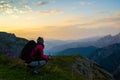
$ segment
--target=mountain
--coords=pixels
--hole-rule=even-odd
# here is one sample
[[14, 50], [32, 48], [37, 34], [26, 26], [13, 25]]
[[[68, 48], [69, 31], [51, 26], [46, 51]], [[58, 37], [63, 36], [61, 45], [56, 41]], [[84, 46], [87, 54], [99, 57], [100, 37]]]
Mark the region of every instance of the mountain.
[[54, 54], [55, 54], [66, 49], [72, 48], [83, 47], [87, 47], [92, 45], [90, 44], [94, 42], [90, 41], [86, 42], [81, 42], [77, 41], [79, 42], [74, 42], [68, 43], [61, 45], [56, 46], [51, 48], [49, 51], [50, 51]]
[[56, 46], [51, 48], [52, 49], [48, 50], [55, 54], [56, 53], [62, 51], [66, 49], [80, 47], [84, 47], [93, 46], [101, 48], [115, 43], [120, 43], [120, 33], [118, 34], [117, 34], [113, 36], [111, 35], [107, 35], [103, 37], [95, 39], [93, 39], [86, 41], [87, 40], [83, 41], [77, 41], [69, 43], [68, 43], [61, 45]]
[[76, 42], [86, 42], [99, 40], [101, 37], [99, 36], [95, 36], [97, 37], [90, 37], [81, 39], [75, 40], [73, 41]]
[[8, 33], [4, 32], [0, 32], [0, 52], [2, 52], [8, 54], [12, 56], [15, 56], [20, 54], [21, 50], [23, 47], [23, 46], [29, 41], [23, 38], [16, 37], [15, 34]]
[[[21, 61], [17, 58], [11, 58], [4, 56], [0, 56], [0, 80], [114, 80], [112, 76], [107, 72], [99, 67], [100, 66], [95, 63], [91, 62], [91, 61], [80, 56], [76, 56], [78, 55], [74, 56], [57, 56], [53, 57], [53, 60], [49, 61], [48, 64], [43, 67], [39, 68], [40, 74], [36, 75], [30, 74], [27, 69], [23, 62]], [[7, 78], [6, 76], [7, 74]]]
[[104, 37], [101, 38], [95, 42], [94, 46], [102, 47], [110, 45], [116, 43], [120, 43], [120, 33], [117, 34], [113, 36], [112, 35], [108, 35]]
[[[78, 39], [78, 40], [54, 40], [54, 39], [51, 39], [51, 40], [45, 40], [45, 44], [46, 46], [45, 46], [45, 53], [49, 54], [49, 53], [53, 53], [56, 52], [56, 50], [58, 50], [58, 49], [56, 49], [56, 47], [63, 46], [64, 45], [70, 44], [75, 42], [90, 42], [90, 41], [95, 41], [98, 40], [100, 37], [90, 37], [90, 38]], [[61, 49], [60, 47], [59, 49]], [[60, 52], [61, 50], [59, 50]], [[63, 48], [63, 47], [62, 48]], [[55, 48], [55, 49], [54, 48]], [[53, 50], [54, 49], [54, 50]]]
[[48, 45], [46, 46], [48, 50], [49, 49], [52, 47], [61, 46], [62, 45], [71, 43], [76, 42], [82, 42], [95, 41], [99, 39], [101, 37], [89, 37], [91, 38], [86, 38], [75, 40], [61, 40], [49, 39], [45, 40], [45, 45]]
[[55, 54], [58, 55], [67, 55], [80, 54], [81, 56], [85, 56], [86, 57], [90, 55], [88, 54], [90, 54], [97, 49], [97, 48], [93, 46], [88, 46], [90, 47], [84, 47], [70, 48], [66, 49]]
[[59, 46], [73, 42], [71, 39], [71, 41], [59, 40], [45, 40], [45, 53], [47, 54], [51, 53], [51, 48], [54, 47]]
[[109, 45], [109, 46], [98, 49], [94, 52], [93, 52], [89, 58], [95, 61], [99, 64], [106, 70], [111, 73], [116, 77], [117, 80], [120, 80], [120, 76], [119, 79], [117, 79], [119, 78], [115, 76], [119, 75], [120, 75], [120, 71], [119, 73], [120, 69], [120, 43], [116, 43], [116, 44]]

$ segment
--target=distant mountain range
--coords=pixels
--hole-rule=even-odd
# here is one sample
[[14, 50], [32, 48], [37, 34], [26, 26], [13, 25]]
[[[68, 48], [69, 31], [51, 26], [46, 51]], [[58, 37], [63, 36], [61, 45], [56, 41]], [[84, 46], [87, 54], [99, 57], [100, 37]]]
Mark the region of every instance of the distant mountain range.
[[[51, 40], [45, 40], [45, 44], [46, 46], [45, 46], [45, 51], [48, 55], [49, 53], [58, 52], [58, 50], [61, 51], [61, 49], [63, 50], [62, 48], [66, 48], [66, 47], [63, 47], [64, 45], [71, 44], [71, 43], [76, 43], [77, 42], [78, 43], [78, 42], [80, 43], [80, 42], [90, 42], [90, 41], [95, 41], [98, 40], [100, 37], [90, 37], [90, 38], [78, 39], [78, 40], [54, 40], [54, 39], [53, 40], [51, 39]], [[59, 48], [60, 47], [62, 46], [62, 48]], [[57, 48], [58, 47], [58, 48]], [[57, 49], [56, 48], [57, 48]], [[59, 48], [59, 49], [58, 49]], [[60, 50], [59, 49], [60, 49]]]
[[109, 45], [109, 46], [98, 49], [91, 54], [89, 58], [93, 60], [102, 66], [104, 69], [113, 74], [116, 79], [116, 80], [120, 80], [120, 43], [116, 43], [116, 44]]
[[[71, 40], [67, 41], [63, 40], [65, 41], [61, 40], [45, 40], [45, 52], [48, 53], [52, 53], [53, 55], [57, 53], [61, 52], [67, 49], [67, 50], [70, 49], [74, 49], [74, 52], [76, 47], [77, 48], [82, 48], [86, 48], [86, 49], [92, 46], [96, 47], [97, 48], [103, 47], [108, 45], [116, 43], [120, 43], [120, 33], [114, 36], [109, 35], [99, 38], [101, 37], [95, 37], [83, 39], [77, 40]], [[23, 44], [24, 46], [27, 41], [28, 43], [28, 40], [23, 38], [19, 38], [17, 37], [13, 34], [4, 32], [0, 32], [0, 49], [6, 48], [8, 53], [9, 51], [11, 54], [15, 54], [15, 55], [20, 53], [20, 51], [23, 46]], [[77, 53], [81, 53], [81, 54], [85, 51], [81, 51], [80, 49], [77, 51], [76, 52]], [[14, 50], [17, 46], [18, 48], [15, 52]], [[86, 56], [87, 52], [86, 54], [87, 50], [85, 53]], [[89, 48], [88, 51], [90, 51]], [[68, 53], [71, 54], [73, 53]]]
[[[86, 41], [88, 40], [82, 41], [78, 41], [65, 44], [60, 45], [53, 47], [50, 49], [49, 50], [50, 52], [55, 54], [56, 53], [60, 52], [67, 49], [72, 48], [86, 47], [93, 46], [98, 48], [102, 48], [102, 47], [110, 45], [116, 43], [120, 43], [120, 32], [119, 34], [112, 36], [113, 35], [109, 35], [93, 40], [94, 41], [90, 40]], [[56, 42], [56, 44], [57, 44], [57, 43]]]
[[70, 41], [58, 40], [45, 40], [45, 53], [49, 54], [51, 52], [51, 48], [62, 45], [67, 44], [73, 42], [72, 40]]
[[90, 54], [91, 53], [95, 51], [97, 49], [99, 49], [93, 46], [88, 46], [90, 47], [84, 47], [70, 48], [66, 49], [55, 54], [56, 55], [71, 55], [75, 54], [73, 55], [78, 54], [82, 56], [88, 57]]

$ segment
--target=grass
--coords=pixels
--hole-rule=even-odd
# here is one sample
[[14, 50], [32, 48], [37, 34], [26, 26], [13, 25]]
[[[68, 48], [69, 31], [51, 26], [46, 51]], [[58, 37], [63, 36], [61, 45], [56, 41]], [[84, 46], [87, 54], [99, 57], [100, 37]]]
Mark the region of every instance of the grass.
[[17, 59], [13, 59], [5, 56], [0, 56], [0, 80], [83, 80], [82, 77], [83, 76], [81, 76], [74, 71], [71, 66], [73, 65], [71, 64], [75, 61], [73, 60], [78, 56], [58, 56], [54, 57], [54, 60], [49, 61], [48, 64], [41, 68], [39, 68], [40, 74], [36, 75], [31, 74], [27, 69], [27, 68], [24, 64], [23, 62], [16, 58]]

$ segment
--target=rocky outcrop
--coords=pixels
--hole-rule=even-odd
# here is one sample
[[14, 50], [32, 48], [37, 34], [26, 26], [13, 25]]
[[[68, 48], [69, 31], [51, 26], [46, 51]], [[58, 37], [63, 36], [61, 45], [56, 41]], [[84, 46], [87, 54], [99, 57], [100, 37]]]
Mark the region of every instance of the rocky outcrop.
[[12, 55], [10, 56], [15, 56], [19, 55], [23, 47], [27, 42], [29, 40], [27, 40], [23, 38], [16, 37], [15, 34], [8, 33], [4, 32], [0, 32], [0, 52], [4, 53], [2, 54]]
[[75, 62], [73, 64], [73, 66], [72, 66], [74, 70], [82, 76], [83, 76], [85, 80], [114, 80], [111, 74], [107, 72], [101, 68], [100, 67], [99, 65], [94, 62], [91, 61], [87, 59], [81, 58], [76, 58]]

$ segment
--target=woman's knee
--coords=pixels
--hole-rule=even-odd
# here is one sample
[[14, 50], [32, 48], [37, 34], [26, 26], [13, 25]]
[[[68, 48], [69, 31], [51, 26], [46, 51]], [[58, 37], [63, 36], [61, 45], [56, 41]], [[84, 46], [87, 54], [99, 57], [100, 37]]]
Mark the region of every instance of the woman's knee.
[[40, 60], [39, 63], [42, 67], [44, 65], [48, 63], [47, 62], [46, 60]]

